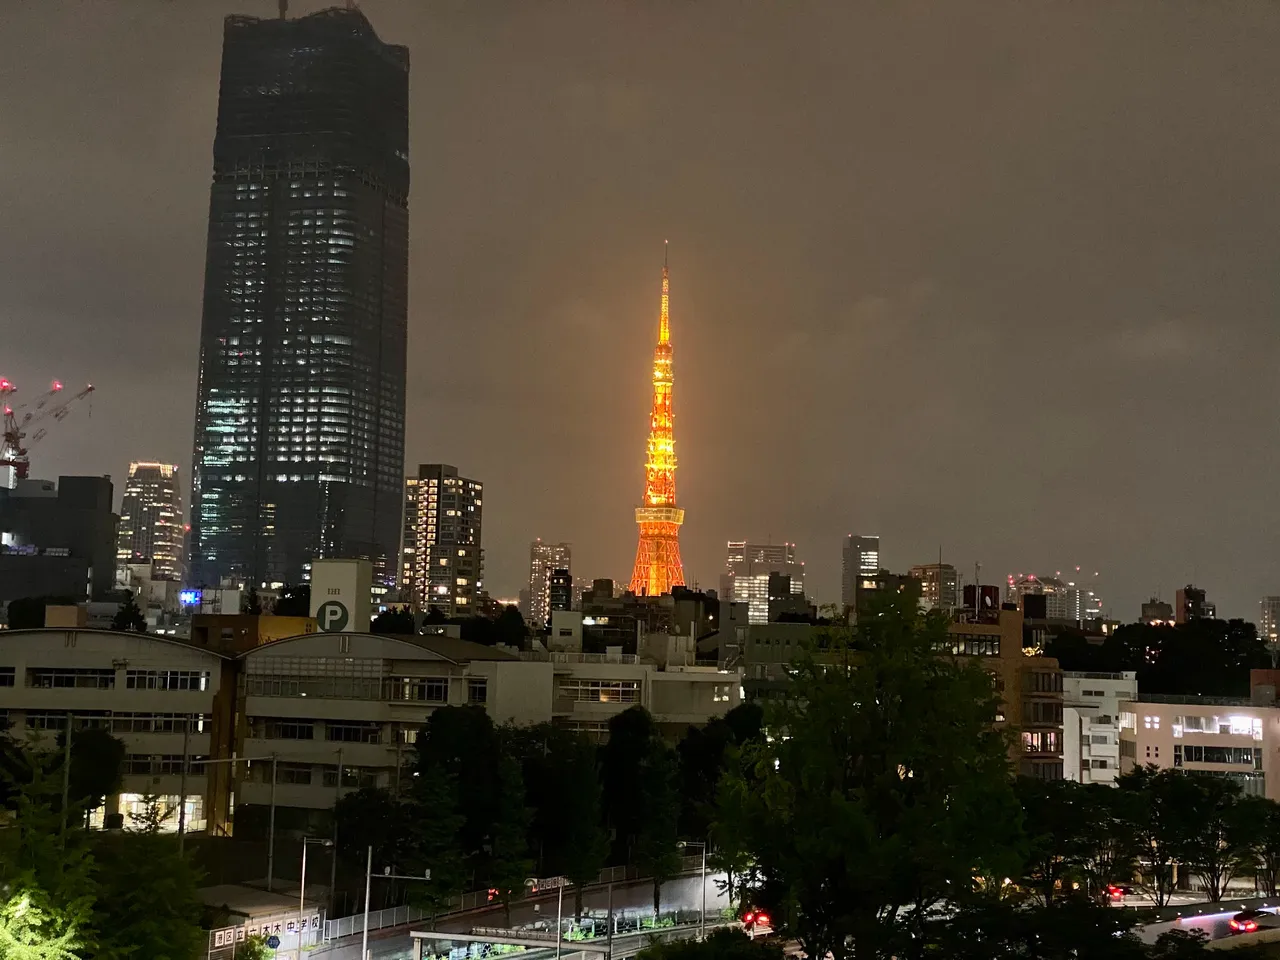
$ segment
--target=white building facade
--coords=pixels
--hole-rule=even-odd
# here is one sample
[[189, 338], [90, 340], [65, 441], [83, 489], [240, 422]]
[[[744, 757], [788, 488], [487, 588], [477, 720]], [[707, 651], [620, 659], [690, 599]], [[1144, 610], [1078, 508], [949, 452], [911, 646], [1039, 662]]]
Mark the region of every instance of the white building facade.
[[1079, 672], [1063, 671], [1063, 748], [1064, 778], [1083, 783], [1102, 783], [1113, 784], [1120, 771], [1119, 753], [1120, 731], [1119, 725], [1120, 703], [1136, 700], [1138, 695], [1136, 672]]
[[1245, 795], [1259, 795], [1280, 801], [1280, 707], [1254, 705], [1250, 699], [1147, 696], [1119, 703], [1121, 772], [1147, 764], [1218, 775], [1237, 783]]

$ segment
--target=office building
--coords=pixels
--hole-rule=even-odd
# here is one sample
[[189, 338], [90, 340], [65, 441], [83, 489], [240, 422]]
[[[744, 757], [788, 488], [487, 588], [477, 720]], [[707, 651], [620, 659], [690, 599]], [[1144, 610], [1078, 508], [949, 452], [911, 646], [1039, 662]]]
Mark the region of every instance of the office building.
[[1088, 575], [1082, 575], [1079, 566], [1075, 571], [1078, 579], [1066, 582], [1067, 619], [1081, 626], [1104, 620], [1103, 603], [1097, 589], [1097, 572], [1092, 575], [1092, 585], [1084, 579]]
[[113, 485], [109, 477], [62, 476], [56, 481], [20, 478], [13, 489], [0, 488], [0, 603], [28, 596], [53, 596], [76, 600], [109, 598], [115, 586], [118, 517], [113, 511]]
[[648, 636], [639, 655], [584, 654], [567, 638], [561, 650], [516, 653], [447, 636], [390, 637], [357, 632], [311, 632], [279, 637], [279, 626], [313, 626], [303, 618], [232, 616], [197, 618], [190, 643], [144, 634], [75, 628], [0, 631], [0, 686], [7, 692], [0, 713], [20, 734], [52, 740], [71, 718], [75, 727], [97, 726], [124, 740], [126, 753], [122, 786], [90, 819], [101, 827], [107, 815], [141, 815], [148, 795], [157, 795], [171, 814], [160, 828], [169, 833], [177, 828], [179, 806], [185, 806], [186, 829], [216, 835], [240, 834], [240, 823], [266, 825], [266, 807], [275, 800], [281, 829], [329, 829], [328, 815], [338, 797], [363, 787], [397, 788], [413, 771], [415, 739], [433, 711], [444, 704], [481, 706], [496, 723], [525, 727], [548, 722], [606, 740], [609, 719], [639, 703], [649, 710], [662, 732], [673, 739], [738, 705], [742, 670], [699, 664], [691, 637]]
[[795, 543], [761, 544], [742, 541], [729, 541], [727, 545], [726, 567], [720, 583], [721, 599], [748, 604], [748, 619], [750, 623], [769, 623], [770, 575], [782, 574], [789, 577], [789, 591], [796, 595], [804, 595], [804, 564], [796, 558]]
[[1176, 590], [1175, 607], [1175, 613], [1176, 623], [1182, 624], [1201, 619], [1216, 619], [1216, 606], [1207, 600], [1205, 591], [1189, 584]]
[[550, 588], [552, 571], [557, 570], [571, 571], [571, 548], [569, 543], [550, 543], [537, 539], [530, 543], [530, 559], [528, 589], [529, 600], [527, 608], [522, 608], [522, 612], [528, 620], [544, 626], [550, 618]]
[[1064, 778], [1078, 782], [1114, 784], [1119, 772], [1120, 703], [1138, 699], [1136, 672], [1077, 672], [1063, 671], [1063, 750]]
[[959, 606], [958, 587], [958, 575], [955, 567], [951, 564], [936, 563], [913, 566], [910, 570], [910, 575], [921, 583], [920, 603], [923, 608], [949, 610]]
[[879, 536], [862, 536], [850, 534], [846, 539], [842, 553], [842, 583], [841, 602], [844, 609], [856, 609], [858, 585], [861, 578], [873, 578], [881, 569]]
[[151, 565], [151, 581], [180, 581], [182, 577], [183, 550], [185, 537], [177, 466], [154, 462], [131, 462], [124, 493], [119, 521], [116, 558], [118, 565], [147, 563]]
[[1280, 641], [1280, 596], [1266, 596], [1260, 602], [1260, 615], [1258, 627], [1259, 635], [1269, 643], [1275, 644]]
[[224, 577], [256, 585], [304, 581], [313, 558], [370, 558], [382, 589], [395, 586], [403, 491], [408, 232], [408, 50], [381, 42], [363, 12], [349, 7], [328, 9], [296, 19], [231, 16], [225, 22], [209, 216], [191, 504], [190, 578], [195, 585], [218, 585]]
[[416, 478], [406, 479], [406, 492], [411, 485], [417, 489], [417, 510], [414, 555], [414, 571], [410, 588], [411, 602], [424, 612], [433, 606], [449, 617], [473, 615], [483, 583], [483, 556], [481, 544], [483, 485], [459, 475], [456, 467], [446, 464], [421, 464]]

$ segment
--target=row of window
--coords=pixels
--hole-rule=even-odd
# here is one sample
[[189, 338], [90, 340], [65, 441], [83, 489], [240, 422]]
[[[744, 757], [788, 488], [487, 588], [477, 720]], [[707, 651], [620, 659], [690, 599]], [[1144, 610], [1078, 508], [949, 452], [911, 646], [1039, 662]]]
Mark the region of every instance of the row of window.
[[[279, 697], [308, 697], [322, 699], [347, 699], [447, 704], [449, 695], [449, 677], [334, 677], [274, 675], [251, 675], [245, 678], [245, 695], [250, 696]], [[467, 703], [483, 705], [488, 702], [487, 680], [483, 678], [468, 678], [466, 682]]]
[[[318, 720], [289, 718], [251, 717], [248, 721], [251, 737], [259, 739], [316, 740], [315, 730]], [[382, 742], [382, 726], [379, 722], [349, 721], [326, 721], [324, 725], [324, 739], [328, 741], [377, 744]]]
[[[276, 766], [276, 784], [299, 785], [317, 784], [336, 788], [339, 784], [339, 767], [335, 765], [320, 765], [320, 778], [315, 777], [316, 766], [310, 764], [278, 762]], [[355, 789], [378, 786], [378, 769], [343, 765], [341, 769], [341, 787]], [[272, 766], [269, 762], [258, 762], [250, 767], [248, 779], [254, 782], [270, 783]]]
[[[148, 776], [171, 775], [181, 775], [183, 771], [183, 756], [179, 754], [151, 755], [138, 754], [126, 754], [123, 772], [128, 775], [144, 775]], [[204, 765], [208, 760], [208, 756], [189, 756], [187, 768], [188, 772], [197, 775], [202, 775]]]
[[577, 702], [599, 702], [634, 703], [639, 701], [639, 681], [578, 679], [560, 679], [558, 696]]
[[979, 656], [996, 657], [1000, 656], [1000, 637], [980, 634], [961, 634], [957, 633], [947, 635], [951, 654], [959, 656]]
[[1174, 745], [1174, 766], [1182, 766], [1184, 761], [1191, 762], [1221, 763], [1243, 765], [1252, 765], [1255, 770], [1262, 770], [1262, 752], [1261, 748], [1197, 745], [1180, 745]]
[[[108, 668], [28, 667], [25, 672], [25, 685], [30, 688], [47, 689], [115, 689], [117, 670]], [[171, 670], [125, 670], [126, 689], [179, 690], [208, 690], [210, 675], [208, 671]], [[0, 668], [0, 686], [15, 686], [15, 668]]]

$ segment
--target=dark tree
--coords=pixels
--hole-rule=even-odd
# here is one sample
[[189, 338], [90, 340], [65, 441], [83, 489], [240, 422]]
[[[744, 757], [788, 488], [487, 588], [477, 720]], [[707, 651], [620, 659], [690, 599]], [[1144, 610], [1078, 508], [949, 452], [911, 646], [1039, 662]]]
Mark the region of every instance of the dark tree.
[[179, 851], [176, 837], [168, 834], [106, 833], [97, 835], [93, 849], [94, 877], [98, 888], [95, 909], [102, 957], [148, 957], [160, 960], [193, 960], [203, 954], [208, 941], [199, 921], [202, 905], [197, 894], [200, 873]]
[[1021, 812], [1013, 792], [1005, 738], [991, 727], [998, 703], [990, 677], [977, 663], [938, 656], [948, 636], [943, 618], [922, 616], [908, 596], [885, 597], [855, 630], [832, 628], [793, 664], [795, 695], [766, 707], [767, 728], [787, 733], [750, 748], [759, 781], [740, 785], [737, 801], [722, 814], [737, 819], [718, 825], [745, 837], [754, 863], [751, 895], [786, 935], [798, 938], [808, 956], [858, 957], [920, 956], [942, 905], [956, 911], [981, 889], [999, 890], [1021, 862]]
[[498, 789], [496, 799], [495, 819], [489, 837], [487, 863], [489, 883], [498, 890], [503, 905], [506, 925], [510, 927], [510, 908], [512, 900], [522, 894], [524, 881], [530, 876], [534, 864], [528, 853], [528, 833], [530, 821], [530, 811], [525, 805], [525, 796], [520, 767], [512, 756], [504, 755], [499, 758], [497, 773]]
[[1280, 803], [1262, 797], [1251, 796], [1242, 798], [1239, 805], [1242, 818], [1253, 825], [1251, 848], [1252, 862], [1259, 887], [1267, 897], [1276, 897], [1280, 889]]
[[1186, 869], [1200, 877], [1211, 902], [1221, 902], [1227, 885], [1237, 872], [1250, 870], [1253, 860], [1252, 846], [1258, 826], [1245, 816], [1240, 805], [1239, 788], [1235, 783], [1218, 777], [1183, 773], [1191, 789], [1187, 791], [1190, 805], [1181, 811], [1185, 819], [1185, 836], [1181, 846], [1179, 859]]
[[413, 614], [407, 606], [389, 608], [380, 614], [372, 620], [370, 629], [373, 634], [402, 635], [408, 636], [415, 634], [416, 630]]
[[424, 619], [424, 623], [431, 625], [443, 625], [448, 623], [448, 619], [440, 608], [435, 605], [431, 605]]
[[[86, 813], [103, 805], [107, 797], [117, 792], [121, 787], [126, 749], [125, 743], [99, 727], [72, 730], [70, 783], [69, 788], [72, 806]], [[65, 730], [56, 737], [60, 755], [65, 746]]]
[[1133, 769], [1116, 780], [1117, 789], [1126, 793], [1121, 809], [1128, 829], [1142, 851], [1144, 876], [1157, 906], [1166, 906], [1173, 891], [1173, 867], [1185, 853], [1190, 831], [1194, 829], [1188, 814], [1199, 802], [1198, 790], [1180, 770], [1160, 769], [1151, 764]]
[[608, 858], [609, 840], [603, 825], [603, 802], [595, 747], [583, 734], [543, 723], [528, 732], [523, 744], [526, 797], [533, 810], [531, 852], [540, 854], [540, 875], [565, 875], [575, 888], [575, 916], [581, 918], [583, 886], [595, 881]]
[[274, 607], [273, 613], [278, 616], [306, 617], [310, 615], [311, 584], [299, 584], [297, 585], [286, 585], [282, 590], [281, 594]]
[[66, 597], [44, 597], [19, 598], [10, 601], [7, 608], [8, 629], [37, 629], [45, 626], [45, 608], [50, 605], [75, 605], [76, 600]]
[[648, 811], [645, 805], [644, 763], [653, 753], [667, 749], [649, 713], [641, 706], [635, 706], [609, 719], [609, 740], [601, 751], [603, 790], [606, 822], [614, 831], [614, 860], [618, 863], [630, 863], [634, 842], [644, 825]]
[[462, 892], [466, 879], [465, 855], [460, 842], [460, 834], [466, 818], [458, 810], [458, 794], [456, 777], [438, 767], [432, 775], [415, 777], [411, 800], [411, 814], [406, 841], [407, 847], [404, 860], [397, 863], [397, 872], [424, 877], [424, 882], [410, 882], [408, 892], [412, 901], [432, 911], [433, 915], [443, 910], [452, 896]]
[[495, 630], [496, 642], [520, 648], [524, 647], [528, 637], [528, 629], [523, 617], [518, 608], [512, 605], [507, 605], [502, 611], [495, 623]]
[[446, 706], [432, 713], [415, 744], [417, 756], [416, 770], [417, 778], [438, 781], [446, 777], [456, 791], [453, 808], [461, 812], [464, 818], [459, 837], [461, 848], [467, 857], [475, 859], [490, 842], [500, 803], [499, 769], [502, 750], [498, 734], [488, 713], [480, 706]]
[[681, 806], [679, 827], [680, 835], [686, 839], [702, 841], [708, 837], [719, 782], [732, 748], [742, 746], [762, 736], [763, 712], [756, 703], [743, 703], [722, 717], [714, 719], [701, 728], [690, 727], [677, 746]]
[[251, 586], [248, 592], [243, 599], [241, 606], [241, 613], [251, 615], [262, 615], [263, 609], [260, 595], [256, 586]]
[[145, 617], [138, 606], [132, 591], [126, 591], [125, 596], [112, 620], [111, 629], [119, 631], [126, 631], [143, 633], [147, 632], [147, 625]]

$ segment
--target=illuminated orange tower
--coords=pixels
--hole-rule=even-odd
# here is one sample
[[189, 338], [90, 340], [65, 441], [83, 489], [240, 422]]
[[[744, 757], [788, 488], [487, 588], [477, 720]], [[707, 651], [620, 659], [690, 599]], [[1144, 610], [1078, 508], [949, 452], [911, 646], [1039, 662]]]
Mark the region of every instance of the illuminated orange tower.
[[658, 341], [654, 353], [653, 400], [645, 470], [646, 477], [643, 504], [634, 510], [639, 530], [639, 542], [630, 590], [638, 595], [655, 596], [670, 592], [671, 588], [685, 583], [679, 545], [679, 531], [685, 512], [676, 505], [675, 468], [672, 404], [673, 377], [669, 319], [669, 282], [667, 262], [664, 250]]

